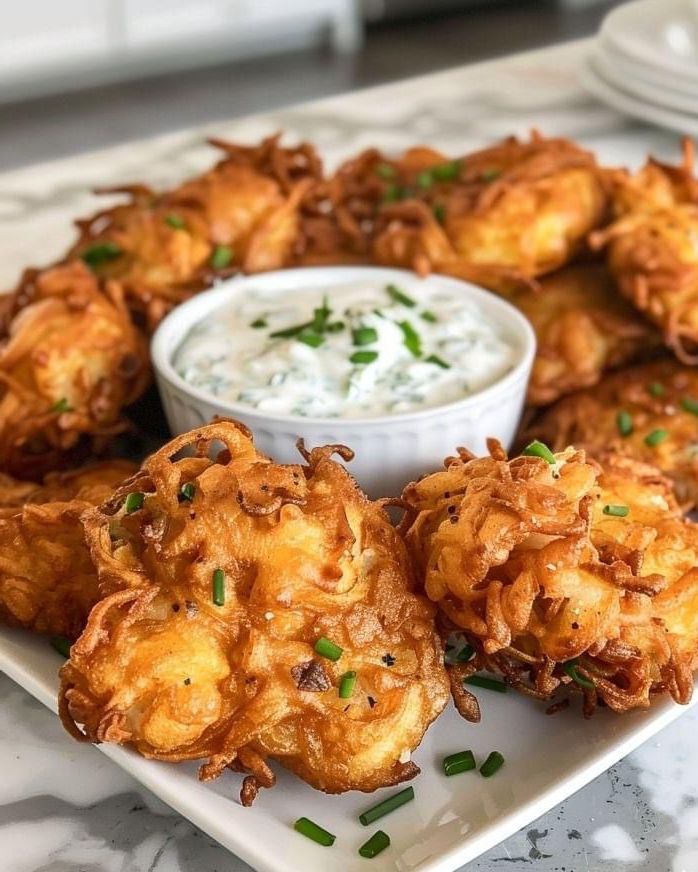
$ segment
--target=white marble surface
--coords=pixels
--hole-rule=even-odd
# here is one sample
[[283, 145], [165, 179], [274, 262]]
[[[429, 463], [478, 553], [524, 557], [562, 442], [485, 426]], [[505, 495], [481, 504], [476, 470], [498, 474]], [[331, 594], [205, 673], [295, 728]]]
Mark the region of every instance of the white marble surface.
[[[586, 44], [577, 43], [475, 66], [467, 67], [200, 130], [195, 130], [0, 175], [0, 286], [11, 284], [23, 266], [51, 261], [71, 239], [70, 220], [95, 207], [90, 187], [144, 179], [156, 185], [169, 183], [210, 163], [213, 154], [201, 142], [209, 133], [252, 140], [276, 129], [286, 129], [290, 138], [307, 137], [316, 143], [330, 164], [370, 144], [390, 150], [423, 141], [457, 154], [512, 132], [523, 134], [533, 125], [547, 134], [571, 136], [593, 148], [603, 162], [639, 165], [648, 151], [667, 158], [678, 154], [677, 137], [626, 120], [582, 93], [575, 74]], [[0, 678], [0, 872], [235, 872], [249, 868], [169, 810], [93, 748], [76, 745], [63, 732], [55, 717], [5, 676]], [[587, 872], [591, 870], [650, 870], [654, 872], [696, 872], [698, 865], [698, 746], [694, 740], [698, 723], [696, 709], [558, 807], [467, 867], [467, 872], [533, 868], [540, 872]]]

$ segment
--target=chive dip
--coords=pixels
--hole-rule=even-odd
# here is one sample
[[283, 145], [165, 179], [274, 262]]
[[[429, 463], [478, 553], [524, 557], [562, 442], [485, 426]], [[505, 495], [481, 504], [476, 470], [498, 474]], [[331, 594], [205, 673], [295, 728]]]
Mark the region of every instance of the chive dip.
[[174, 355], [173, 364], [180, 377], [192, 386], [223, 401], [239, 403], [269, 414], [327, 418], [369, 418], [411, 412], [447, 404], [465, 398], [495, 383], [516, 364], [516, 345], [475, 302], [456, 291], [425, 280], [420, 282], [418, 295], [411, 289], [370, 279], [330, 287], [301, 289], [279, 294], [251, 287], [233, 301], [211, 313], [191, 328]]

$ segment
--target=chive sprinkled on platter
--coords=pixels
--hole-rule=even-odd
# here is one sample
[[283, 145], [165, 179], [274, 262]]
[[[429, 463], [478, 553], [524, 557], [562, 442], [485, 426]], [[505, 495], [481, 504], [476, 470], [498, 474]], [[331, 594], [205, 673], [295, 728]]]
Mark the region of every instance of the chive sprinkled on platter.
[[101, 265], [117, 258], [123, 253], [121, 247], [116, 243], [109, 240], [104, 242], [95, 244], [84, 251], [81, 256], [82, 260], [91, 267], [97, 267]]
[[383, 197], [384, 202], [395, 202], [401, 200], [404, 195], [404, 190], [396, 184], [390, 184], [387, 188]]
[[481, 180], [485, 182], [490, 182], [496, 180], [501, 174], [501, 170], [495, 169], [493, 168], [484, 170], [481, 174]]
[[352, 331], [352, 336], [353, 344], [357, 346], [362, 346], [371, 344], [377, 341], [378, 337], [377, 331], [371, 327], [362, 326]]
[[443, 224], [445, 220], [446, 214], [446, 210], [444, 204], [438, 203], [434, 205], [432, 210], [436, 220], [439, 224]]
[[504, 757], [499, 751], [492, 751], [488, 756], [480, 768], [480, 774], [484, 777], [490, 777], [496, 773], [504, 764]]
[[232, 261], [234, 253], [232, 247], [225, 245], [217, 245], [212, 252], [210, 263], [212, 268], [218, 270], [228, 267]]
[[629, 412], [622, 410], [617, 413], [616, 418], [616, 426], [618, 431], [621, 436], [626, 437], [632, 434], [633, 430], [633, 419]]
[[431, 186], [434, 182], [434, 178], [433, 174], [431, 170], [424, 170], [418, 174], [417, 179], [417, 183], [419, 187], [423, 188], [427, 188]]
[[665, 388], [661, 383], [657, 381], [652, 381], [648, 386], [648, 391], [652, 396], [657, 397], [662, 397], [665, 393]]
[[61, 636], [53, 636], [50, 641], [51, 645], [56, 651], [67, 659], [70, 657], [70, 652], [72, 643], [67, 637]]
[[413, 309], [416, 305], [416, 301], [401, 290], [396, 286], [392, 284], [386, 285], [386, 290], [389, 296], [396, 302]]
[[333, 845], [336, 839], [335, 835], [332, 834], [311, 820], [305, 817], [302, 817], [295, 821], [294, 826], [295, 830], [318, 844], [322, 846], [329, 847]]
[[538, 440], [534, 440], [526, 446], [522, 452], [523, 455], [530, 456], [535, 456], [545, 460], [548, 464], [552, 465], [556, 463], [555, 457], [552, 451], [542, 442]]
[[449, 777], [454, 775], [473, 770], [476, 768], [476, 762], [472, 750], [465, 750], [448, 756], [444, 758], [443, 763], [444, 774]]
[[451, 369], [450, 364], [449, 364], [436, 354], [432, 354], [425, 358], [425, 362], [434, 364], [438, 366], [443, 369]]
[[72, 411], [72, 408], [67, 398], [60, 398], [51, 408], [51, 412], [62, 413]]
[[458, 178], [460, 170], [460, 161], [455, 160], [449, 162], [434, 166], [431, 171], [433, 178], [438, 181], [453, 181]]
[[390, 846], [390, 838], [384, 831], [378, 830], [359, 848], [358, 853], [365, 858], [371, 859], [377, 856]]
[[214, 570], [212, 578], [212, 601], [217, 606], [225, 606], [225, 575], [222, 569], [219, 568]]
[[141, 509], [144, 503], [144, 492], [131, 492], [127, 494], [124, 505], [126, 513], [130, 514]]
[[578, 668], [579, 664], [578, 660], [574, 659], [563, 664], [563, 671], [579, 686], [583, 688], [591, 689], [595, 688], [595, 684], [590, 680], [578, 672]]
[[616, 505], [610, 504], [604, 506], [602, 511], [605, 515], [619, 517], [626, 517], [629, 513], [629, 507], [626, 505]]
[[463, 679], [463, 683], [466, 684], [501, 693], [507, 693], [507, 687], [502, 681], [484, 676], [476, 675], [472, 675]]
[[377, 165], [375, 169], [376, 174], [380, 177], [384, 179], [391, 179], [395, 178], [396, 174], [396, 169], [389, 164], [383, 163]]
[[340, 699], [347, 699], [352, 697], [356, 683], [356, 671], [348, 671], [341, 676], [338, 694]]
[[359, 815], [359, 819], [362, 825], [367, 826], [414, 799], [414, 788], [409, 786], [375, 805]]
[[414, 357], [421, 357], [422, 353], [421, 342], [420, 336], [409, 321], [397, 322], [403, 334], [403, 343]]
[[666, 429], [658, 428], [649, 433], [644, 440], [645, 444], [650, 447], [655, 447], [667, 439], [669, 435], [668, 431]]
[[349, 359], [352, 364], [368, 364], [374, 362], [378, 357], [378, 352], [371, 350], [361, 350], [353, 353]]
[[319, 655], [334, 662], [336, 662], [341, 657], [343, 650], [341, 647], [325, 637], [319, 637], [315, 643], [314, 648], [315, 652]]
[[195, 485], [191, 482], [187, 482], [181, 486], [178, 499], [181, 502], [185, 501], [190, 502], [192, 501], [195, 495], [196, 489]]
[[168, 214], [165, 218], [165, 223], [174, 229], [184, 229], [186, 225], [182, 217], [176, 214]]
[[681, 399], [680, 404], [683, 409], [688, 412], [694, 415], [698, 415], [698, 400], [694, 399], [690, 397], [686, 396]]

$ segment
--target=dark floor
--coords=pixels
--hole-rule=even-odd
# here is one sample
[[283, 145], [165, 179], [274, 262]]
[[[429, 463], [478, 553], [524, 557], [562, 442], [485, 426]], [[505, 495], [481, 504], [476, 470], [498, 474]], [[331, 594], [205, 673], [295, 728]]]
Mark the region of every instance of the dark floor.
[[335, 56], [327, 50], [314, 50], [172, 74], [0, 107], [0, 170], [7, 169], [151, 135], [274, 108], [315, 98], [592, 34], [605, 13], [619, 2], [607, 0], [582, 9], [565, 9], [553, 0], [519, 0], [508, 5], [476, 9], [426, 18], [370, 25], [363, 50], [354, 56]]

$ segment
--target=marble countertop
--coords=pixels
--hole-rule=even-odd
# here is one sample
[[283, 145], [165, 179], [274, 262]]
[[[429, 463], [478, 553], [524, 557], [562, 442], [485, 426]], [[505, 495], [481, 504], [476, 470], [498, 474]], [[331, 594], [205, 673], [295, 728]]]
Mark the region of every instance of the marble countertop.
[[[252, 140], [276, 130], [314, 141], [330, 165], [370, 144], [390, 151], [423, 141], [457, 155], [511, 133], [524, 134], [533, 126], [549, 135], [569, 136], [594, 149], [603, 163], [638, 166], [649, 152], [666, 159], [678, 156], [678, 137], [628, 120], [583, 93], [575, 73], [588, 44], [579, 42], [444, 72], [253, 117], [213, 125], [0, 175], [0, 287], [11, 285], [23, 266], [54, 259], [71, 240], [71, 219], [89, 213], [98, 203], [90, 188], [144, 179], [155, 186], [169, 184], [210, 164], [213, 154], [203, 141], [209, 135]], [[169, 809], [94, 748], [75, 744], [63, 731], [56, 717], [5, 676], [0, 674], [0, 865], [1, 872], [242, 872], [249, 868]], [[698, 709], [694, 709], [555, 809], [464, 868], [463, 872], [534, 869], [538, 872], [593, 872], [607, 870], [698, 871], [698, 744], [694, 741]]]

